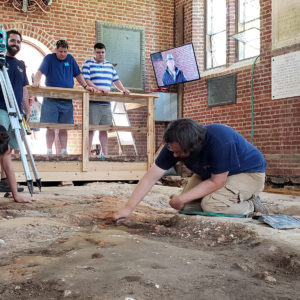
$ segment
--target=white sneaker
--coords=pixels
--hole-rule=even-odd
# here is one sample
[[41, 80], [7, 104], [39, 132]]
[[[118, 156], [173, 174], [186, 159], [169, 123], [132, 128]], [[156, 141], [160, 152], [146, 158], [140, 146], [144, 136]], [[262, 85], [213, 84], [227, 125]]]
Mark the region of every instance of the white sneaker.
[[53, 154], [52, 151], [52, 149], [47, 149], [47, 154]]
[[68, 154], [66, 149], [61, 149], [61, 154], [65, 154], [63, 155]]

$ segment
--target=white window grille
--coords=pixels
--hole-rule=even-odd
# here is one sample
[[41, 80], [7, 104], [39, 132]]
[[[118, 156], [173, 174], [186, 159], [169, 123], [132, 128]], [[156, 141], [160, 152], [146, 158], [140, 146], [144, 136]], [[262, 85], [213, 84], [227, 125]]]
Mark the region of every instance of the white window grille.
[[227, 64], [226, 63], [226, 0], [207, 0], [206, 3], [206, 68], [208, 69]]
[[238, 33], [232, 36], [238, 40], [238, 59], [240, 60], [252, 57], [259, 55], [260, 51], [260, 5], [259, 0], [238, 0], [238, 25], [237, 23]]

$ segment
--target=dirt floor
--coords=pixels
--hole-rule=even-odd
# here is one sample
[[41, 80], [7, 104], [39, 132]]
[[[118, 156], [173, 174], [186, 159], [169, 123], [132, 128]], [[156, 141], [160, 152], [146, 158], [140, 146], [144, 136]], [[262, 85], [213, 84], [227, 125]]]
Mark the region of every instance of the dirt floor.
[[[0, 199], [0, 299], [127, 299], [223, 299], [300, 299], [300, 229], [280, 230], [274, 229], [257, 220], [250, 219], [228, 218], [180, 215], [168, 206], [168, 199], [171, 194], [180, 192], [181, 188], [156, 185], [131, 218], [119, 226], [106, 217], [124, 204], [135, 185], [123, 183], [91, 183], [84, 186], [43, 187], [42, 192], [34, 195], [37, 202], [30, 204], [19, 204], [6, 197]], [[273, 213], [280, 213], [300, 217], [300, 196], [280, 194], [262, 193], [261, 197]]]

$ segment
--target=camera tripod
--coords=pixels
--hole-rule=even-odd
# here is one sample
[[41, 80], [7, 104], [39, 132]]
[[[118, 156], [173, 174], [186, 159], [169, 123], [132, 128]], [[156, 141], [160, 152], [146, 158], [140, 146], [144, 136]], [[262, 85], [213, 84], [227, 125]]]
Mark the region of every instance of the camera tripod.
[[25, 152], [25, 148], [31, 165], [31, 168], [35, 176], [36, 184], [41, 191], [41, 180], [39, 177], [32, 153], [27, 140], [27, 132], [25, 128], [29, 128], [24, 118], [21, 114], [17, 103], [7, 71], [5, 65], [3, 61], [6, 57], [0, 52], [0, 60], [3, 60], [0, 63], [0, 82], [2, 91], [7, 109], [11, 127], [14, 131], [19, 148], [22, 162], [23, 165], [29, 191], [32, 196], [33, 192], [33, 181], [31, 177], [30, 171], [27, 159]]

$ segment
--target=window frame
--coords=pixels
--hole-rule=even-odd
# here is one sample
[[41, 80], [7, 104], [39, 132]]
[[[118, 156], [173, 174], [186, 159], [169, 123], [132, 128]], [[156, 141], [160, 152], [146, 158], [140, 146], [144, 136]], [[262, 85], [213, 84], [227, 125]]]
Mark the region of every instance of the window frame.
[[[205, 0], [204, 11], [204, 16], [205, 27], [204, 25], [205, 31], [205, 59], [204, 64], [205, 66], [205, 70], [208, 70], [220, 67], [226, 65], [227, 61], [227, 36], [228, 38], [227, 29], [227, 17], [228, 19], [227, 11], [226, 6], [227, 8], [227, 1], [223, 0], [225, 3], [225, 29], [214, 33], [212, 34], [208, 34], [208, 2], [211, 1], [216, 1], [214, 0]], [[216, 65], [213, 63], [212, 47], [213, 41], [212, 43], [212, 38], [223, 33], [225, 33], [225, 59], [224, 63], [223, 63]], [[210, 58], [208, 57], [208, 53], [210, 53]]]
[[[240, 61], [245, 60], [260, 55], [260, 35], [258, 39], [259, 48], [258, 53], [254, 54], [251, 56], [246, 56], [246, 45], [247, 44], [242, 41], [238, 40], [238, 38], [234, 37], [235, 36], [248, 30], [252, 28], [256, 28], [260, 31], [261, 26], [260, 21], [261, 20], [260, 9], [260, 1], [258, 0], [259, 10], [259, 16], [256, 18], [252, 18], [251, 20], [245, 21], [245, 17], [244, 19], [244, 23], [240, 22], [240, 2], [243, 1], [243, 5], [246, 0], [236, 0], [236, 32], [232, 37], [236, 39], [236, 57], [237, 61]], [[254, 23], [256, 22], [257, 21], [259, 22], [259, 26], [258, 27], [254, 26], [247, 28], [249, 24]], [[243, 52], [242, 56], [241, 52]]]

